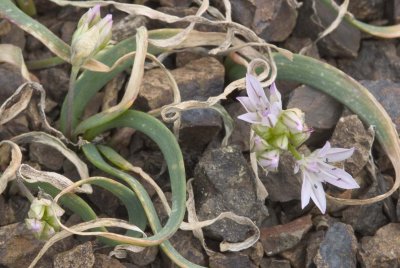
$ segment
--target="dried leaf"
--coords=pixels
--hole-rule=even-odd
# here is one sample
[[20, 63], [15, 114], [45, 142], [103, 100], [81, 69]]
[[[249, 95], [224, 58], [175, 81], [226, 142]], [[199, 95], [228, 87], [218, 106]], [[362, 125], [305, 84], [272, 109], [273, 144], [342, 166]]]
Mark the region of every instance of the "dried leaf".
[[7, 167], [0, 177], [0, 194], [3, 193], [7, 186], [8, 182], [16, 178], [16, 173], [22, 161], [22, 154], [20, 149], [17, 144], [9, 140], [5, 140], [0, 142], [0, 160], [2, 166], [7, 164]]

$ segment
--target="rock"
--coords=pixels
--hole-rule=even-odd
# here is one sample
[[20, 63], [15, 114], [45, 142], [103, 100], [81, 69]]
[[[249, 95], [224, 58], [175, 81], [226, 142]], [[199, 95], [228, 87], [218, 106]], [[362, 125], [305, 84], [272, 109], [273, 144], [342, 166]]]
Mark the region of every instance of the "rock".
[[[46, 69], [40, 71], [39, 74], [40, 81], [47, 93], [52, 99], [61, 104], [63, 101], [68, 91], [69, 83], [69, 75], [67, 71], [62, 68], [58, 67], [55, 67]], [[53, 79], [56, 77], [58, 79]]]
[[249, 257], [252, 261], [257, 267], [260, 266], [261, 261], [264, 255], [264, 250], [261, 242], [259, 241], [249, 248], [242, 251], [241, 252], [249, 256]]
[[234, 121], [234, 126], [231, 137], [230, 138], [230, 144], [234, 145], [239, 146], [242, 151], [249, 151], [250, 149], [250, 124], [244, 121], [237, 118], [240, 115], [246, 113], [245, 109], [243, 107], [240, 103], [236, 102], [228, 105], [226, 108], [227, 111]]
[[148, 265], [153, 262], [156, 259], [158, 252], [159, 251], [157, 246], [152, 246], [154, 247], [146, 247], [143, 251], [139, 252], [132, 252], [128, 251], [128, 257], [129, 261], [136, 265], [140, 266], [144, 266]]
[[357, 268], [356, 252], [357, 254], [357, 240], [354, 234], [352, 227], [348, 225], [339, 222], [333, 224], [329, 228], [321, 244], [317, 254], [314, 258], [314, 262], [317, 268], [321, 268], [340, 267]]
[[3, 226], [15, 223], [16, 220], [14, 211], [10, 205], [9, 202], [6, 201], [3, 195], [0, 195], [0, 216], [1, 214], [0, 221], [0, 226]]
[[[93, 193], [89, 195], [88, 196], [89, 200], [103, 213], [109, 217], [114, 217], [118, 216], [116, 214], [120, 205], [120, 200], [108, 190], [101, 187], [100, 187], [93, 185]], [[108, 176], [101, 172], [97, 172], [94, 174], [91, 175], [93, 176]]]
[[62, 40], [68, 44], [70, 44], [72, 40], [72, 37], [77, 27], [78, 22], [76, 21], [67, 21], [62, 25], [61, 30], [61, 36]]
[[95, 256], [94, 256], [91, 242], [90, 241], [83, 244], [79, 245], [68, 251], [61, 253], [57, 254], [54, 259], [54, 267], [61, 268], [68, 268], [83, 267], [87, 268], [94, 267], [95, 260]]
[[287, 107], [290, 108], [298, 108], [305, 113], [305, 121], [306, 125], [314, 130], [307, 142], [308, 145], [312, 141], [316, 143], [320, 142], [322, 139], [327, 138], [330, 133], [326, 131], [334, 128], [342, 113], [342, 104], [326, 94], [307, 86], [303, 85], [295, 90], [294, 91], [289, 100]]
[[272, 258], [263, 258], [260, 265], [260, 268], [291, 268], [291, 265], [289, 261], [287, 260], [278, 259]]
[[400, 111], [396, 108], [400, 100], [400, 83], [394, 83], [388, 80], [384, 80], [372, 81], [362, 80], [364, 81], [360, 81], [362, 85], [366, 87], [374, 96], [385, 109], [390, 116], [392, 120], [395, 124], [398, 132], [400, 131]]
[[367, 130], [357, 115], [351, 115], [343, 117], [339, 120], [333, 133], [332, 137], [330, 141], [332, 147], [347, 148], [355, 148], [353, 155], [349, 158], [344, 161], [344, 166], [346, 171], [349, 172], [354, 178], [361, 171], [367, 162], [371, 148], [373, 143], [374, 137], [372, 130]]
[[24, 79], [21, 74], [19, 69], [13, 65], [7, 63], [4, 63], [0, 64], [0, 78], [1, 88], [2, 88], [0, 92], [0, 105], [10, 97], [16, 90], [20, 85], [24, 83]]
[[[260, 178], [268, 191], [269, 195], [268, 198], [273, 201], [281, 202], [285, 202], [290, 201], [295, 199], [300, 200], [301, 187], [302, 183], [302, 178], [300, 173], [294, 174], [295, 160], [292, 155], [288, 152], [283, 152], [280, 156], [279, 166], [277, 172], [269, 172], [266, 177], [264, 173], [260, 174]], [[302, 146], [299, 150], [303, 153], [309, 152], [308, 148]]]
[[311, 39], [307, 37], [303, 37], [289, 36], [291, 37], [287, 38], [283, 44], [283, 47], [294, 53], [298, 53], [304, 48], [308, 46], [311, 46], [305, 51], [304, 55], [315, 58], [316, 59], [320, 59], [320, 57], [317, 45], [313, 43]]
[[[316, 40], [319, 34], [325, 30], [334, 20], [338, 14], [320, 1], [312, 0], [305, 0], [299, 11], [299, 17], [294, 32], [294, 36], [301, 37], [307, 37]], [[317, 43], [321, 55], [332, 57], [356, 57], [359, 49], [361, 37], [360, 31], [351, 25], [346, 21], [342, 21], [340, 25], [331, 33], [322, 39]]]
[[400, 223], [391, 223], [386, 225], [379, 229], [373, 237], [363, 237], [361, 240], [361, 247], [358, 253], [360, 264], [361, 262], [361, 267], [379, 267], [384, 268], [399, 267], [400, 263]]
[[[350, 206], [342, 212], [342, 217], [343, 215], [342, 221], [349, 224], [353, 227], [354, 231], [364, 236], [369, 235], [374, 235], [377, 229], [389, 222], [383, 210], [384, 202], [380, 201], [369, 205], [355, 206]], [[367, 192], [359, 197], [359, 199], [365, 199], [373, 197], [382, 194], [387, 191], [381, 191], [375, 182], [368, 190]]]
[[136, 14], [131, 14], [133, 15], [128, 15], [123, 17], [122, 19], [117, 22], [113, 24], [112, 33], [112, 40], [119, 42], [124, 40], [135, 35], [136, 33], [137, 28], [142, 27], [140, 26], [145, 26], [147, 22], [147, 18], [143, 16], [139, 16]]
[[161, 6], [172, 7], [179, 7], [177, 6], [188, 7], [192, 2], [192, 0], [160, 0], [160, 4]]
[[256, 267], [251, 261], [248, 256], [240, 253], [228, 253], [224, 254], [218, 253], [217, 254], [210, 256], [209, 264], [209, 268], [229, 268], [233, 267], [238, 268], [254, 268]]
[[267, 256], [271, 256], [295, 247], [309, 230], [310, 230], [312, 226], [311, 215], [307, 215], [286, 224], [270, 227], [260, 229], [261, 233], [260, 240], [263, 244], [264, 250]]
[[185, 65], [190, 63], [190, 62], [201, 58], [207, 56], [206, 52], [201, 50], [197, 51], [194, 47], [193, 50], [189, 51], [184, 51], [176, 53], [175, 63], [176, 63], [177, 68], [179, 68], [185, 66]]
[[243, 0], [236, 0], [231, 1], [232, 9], [232, 16], [233, 20], [252, 29], [259, 36], [269, 42], [278, 42], [283, 41], [290, 35], [296, 24], [297, 14], [296, 6], [291, 1], [285, 0], [269, 0], [265, 1]]
[[29, 147], [29, 154], [30, 160], [36, 162], [41, 165], [52, 171], [57, 171], [61, 169], [63, 165], [65, 158], [59, 151], [52, 147], [39, 143], [31, 143]]
[[295, 247], [285, 251], [281, 252], [279, 255], [290, 262], [291, 267], [296, 268], [301, 268], [305, 267], [305, 256], [307, 244], [305, 243], [308, 241], [305, 241], [307, 236], [301, 240]]
[[[206, 254], [201, 245], [200, 241], [195, 237], [191, 231], [185, 231], [179, 230], [171, 237], [170, 241], [173, 247], [185, 258], [195, 264], [203, 266], [207, 266], [208, 262], [208, 258]], [[171, 264], [171, 265], [167, 267], [175, 267], [173, 268], [179, 267], [175, 264]]]
[[357, 19], [365, 21], [370, 21], [375, 20], [382, 19], [385, 9], [386, 1], [382, 0], [354, 0], [349, 2], [348, 11], [354, 15]]
[[303, 267], [313, 267], [314, 263], [314, 258], [317, 254], [320, 247], [321, 242], [324, 240], [325, 235], [325, 231], [321, 230], [318, 230], [318, 231], [311, 233], [307, 240], [307, 244], [305, 258], [305, 266]]
[[[257, 199], [252, 171], [238, 147], [227, 146], [222, 148], [207, 150], [200, 160], [195, 170], [194, 190], [197, 210], [199, 220], [205, 220], [213, 218], [225, 211], [230, 211], [238, 215], [249, 217], [259, 226], [268, 214], [267, 209], [262, 202]], [[248, 237], [249, 227], [237, 224], [229, 220], [225, 219], [203, 229], [207, 236], [220, 240], [235, 242], [241, 241]]]
[[93, 267], [98, 268], [124, 268], [126, 267], [122, 264], [116, 259], [103, 254], [97, 253], [94, 254], [95, 258], [95, 262]]
[[365, 40], [363, 42], [357, 58], [352, 60], [348, 59], [339, 59], [337, 62], [339, 68], [346, 73], [357, 80], [386, 80], [399, 81], [400, 73], [400, 65], [397, 63], [400, 61], [400, 57], [397, 55], [395, 43], [391, 40]]
[[2, 36], [1, 36], [0, 40], [2, 44], [11, 44], [20, 48], [23, 50], [24, 50], [26, 43], [25, 32], [14, 24], [12, 23], [10, 23], [10, 31], [6, 34]]

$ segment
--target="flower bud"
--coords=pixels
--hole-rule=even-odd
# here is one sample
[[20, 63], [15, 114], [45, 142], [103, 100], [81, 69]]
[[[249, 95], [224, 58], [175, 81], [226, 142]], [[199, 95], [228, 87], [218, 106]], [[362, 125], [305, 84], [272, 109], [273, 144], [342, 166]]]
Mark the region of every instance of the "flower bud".
[[83, 65], [86, 61], [95, 56], [98, 52], [106, 47], [111, 39], [112, 33], [112, 23], [113, 23], [111, 14], [106, 15], [104, 18], [100, 19], [100, 6], [95, 6], [82, 16], [78, 24], [77, 29], [73, 35], [72, 39], [71, 48], [71, 63], [76, 66]]
[[294, 108], [283, 111], [280, 118], [283, 124], [293, 133], [302, 132], [304, 129], [304, 114], [301, 110], [296, 108]]
[[289, 142], [295, 147], [297, 147], [304, 143], [310, 136], [312, 132], [312, 129], [306, 129], [305, 131], [292, 134], [289, 138]]
[[283, 150], [287, 150], [288, 146], [288, 139], [287, 135], [280, 135], [276, 137], [270, 141], [272, 145], [278, 148]]
[[277, 170], [279, 163], [279, 158], [280, 154], [279, 150], [270, 150], [272, 151], [267, 151], [261, 154], [257, 157], [257, 160], [260, 166], [267, 171], [277, 171]]

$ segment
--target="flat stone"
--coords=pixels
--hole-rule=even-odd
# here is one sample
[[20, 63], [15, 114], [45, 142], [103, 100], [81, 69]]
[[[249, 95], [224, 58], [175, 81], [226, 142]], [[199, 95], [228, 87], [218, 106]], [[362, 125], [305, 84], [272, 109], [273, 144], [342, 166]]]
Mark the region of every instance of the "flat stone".
[[308, 37], [301, 37], [293, 36], [293, 35], [288, 38], [287, 38], [283, 44], [283, 47], [294, 53], [298, 53], [304, 48], [307, 46], [311, 45], [311, 47], [307, 49], [304, 53], [304, 55], [315, 58], [320, 60], [320, 57], [318, 48], [316, 44], [312, 42], [312, 40]]
[[362, 267], [380, 267], [384, 268], [399, 267], [400, 263], [400, 223], [391, 223], [386, 225], [379, 229], [373, 237], [363, 237], [361, 240], [361, 245], [360, 249], [358, 253], [360, 263]]
[[[257, 199], [254, 182], [254, 175], [246, 160], [238, 147], [233, 147], [229, 146], [216, 149], [207, 150], [203, 155], [195, 169], [195, 179], [193, 184], [195, 196], [197, 212], [200, 220], [206, 220], [218, 216], [221, 212], [230, 211], [240, 216], [245, 216], [250, 218], [259, 226], [268, 214], [267, 209], [262, 202]], [[206, 235], [214, 239], [232, 242], [242, 241], [248, 237], [249, 227], [237, 224], [229, 220], [225, 219], [203, 229]]]
[[238, 268], [254, 268], [257, 266], [253, 263], [252, 263], [248, 256], [240, 253], [236, 253], [226, 253], [224, 254], [218, 253], [214, 255], [210, 256], [209, 263], [209, 267], [212, 268], [229, 268], [233, 267]]
[[334, 223], [329, 227], [321, 244], [317, 254], [314, 258], [314, 262], [317, 268], [344, 267], [353, 268], [357, 268], [357, 261], [356, 257], [357, 249], [357, 240], [354, 234], [354, 232], [351, 226], [338, 222], [339, 223]]
[[[305, 0], [299, 11], [299, 15], [295, 30], [294, 31], [294, 35], [298, 37], [308, 37], [315, 41], [319, 34], [325, 30], [334, 20], [337, 16], [337, 13], [321, 2], [313, 0]], [[321, 55], [332, 57], [356, 57], [360, 45], [361, 35], [359, 30], [352, 26], [346, 21], [342, 21], [340, 25], [331, 33], [322, 39], [317, 43]]]
[[400, 67], [398, 63], [400, 58], [397, 54], [395, 40], [363, 40], [360, 50], [356, 59], [338, 59], [337, 63], [339, 68], [347, 74], [357, 80], [385, 80], [400, 81]]
[[144, 266], [148, 265], [153, 262], [156, 258], [159, 251], [157, 246], [152, 246], [154, 247], [146, 247], [143, 251], [139, 252], [129, 252], [128, 250], [128, 260], [134, 264], [140, 266]]
[[344, 166], [346, 171], [348, 172], [354, 177], [358, 175], [368, 161], [369, 154], [374, 140], [374, 136], [372, 130], [367, 130], [357, 115], [351, 115], [340, 118], [333, 133], [332, 137], [330, 141], [332, 147], [347, 148], [355, 148], [353, 155], [349, 158], [344, 161]]
[[400, 111], [397, 106], [400, 102], [400, 83], [395, 83], [391, 81], [387, 80], [383, 80], [373, 81], [364, 80], [360, 81], [362, 85], [366, 87], [374, 96], [385, 109], [389, 115], [396, 126], [397, 131], [400, 132]]
[[125, 268], [125, 266], [118, 260], [114, 258], [108, 256], [104, 254], [96, 253], [93, 255], [95, 256], [95, 260], [94, 267], [99, 268]]
[[86, 268], [94, 267], [95, 260], [95, 256], [94, 256], [92, 247], [92, 243], [90, 241], [83, 244], [79, 245], [68, 251], [61, 253], [57, 254], [54, 259], [54, 267], [63, 268], [88, 267]]
[[[208, 257], [203, 249], [199, 240], [195, 237], [191, 231], [186, 231], [178, 230], [169, 240], [174, 248], [185, 258], [193, 263], [203, 266], [207, 266], [208, 262]], [[165, 267], [177, 268], [178, 266], [172, 263]]]
[[340, 117], [342, 113], [342, 105], [336, 100], [320, 91], [314, 89], [310, 87], [304, 85], [296, 89], [293, 93], [289, 100], [287, 107], [290, 108], [297, 108], [301, 110], [305, 113], [305, 122], [307, 126], [312, 128], [317, 131], [320, 130], [325, 130], [332, 129], [336, 124]]
[[261, 264], [260, 263], [260, 268], [291, 268], [291, 265], [289, 261], [287, 260], [278, 259], [274, 258], [263, 258]]
[[237, 117], [242, 114], [246, 113], [245, 109], [243, 107], [240, 103], [236, 102], [228, 105], [226, 108], [227, 111], [234, 121], [234, 125], [232, 133], [230, 139], [230, 144], [234, 145], [239, 146], [242, 151], [249, 151], [250, 149], [250, 125], [249, 123], [239, 119]]
[[52, 147], [39, 143], [31, 143], [29, 147], [29, 156], [31, 161], [34, 161], [50, 170], [55, 171], [56, 171], [60, 170], [63, 166], [63, 165], [65, 158], [60, 152]]
[[279, 225], [271, 227], [263, 228], [259, 231], [261, 231], [260, 241], [263, 243], [264, 250], [267, 256], [271, 256], [295, 247], [309, 230], [310, 230], [312, 226], [311, 215], [305, 216], [283, 225]]

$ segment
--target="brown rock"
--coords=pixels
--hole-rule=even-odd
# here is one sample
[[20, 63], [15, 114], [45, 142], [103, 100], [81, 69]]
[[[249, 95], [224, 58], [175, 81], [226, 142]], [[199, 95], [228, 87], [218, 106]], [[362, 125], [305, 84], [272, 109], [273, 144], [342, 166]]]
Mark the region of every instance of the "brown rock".
[[311, 267], [314, 263], [314, 258], [318, 252], [318, 250], [320, 247], [321, 242], [324, 240], [325, 235], [325, 231], [320, 230], [310, 234], [307, 241], [306, 255], [305, 258], [306, 264], [305, 262], [305, 267]]
[[128, 252], [128, 259], [134, 264], [140, 266], [144, 266], [148, 265], [153, 262], [155, 260], [159, 250], [157, 246], [153, 246], [155, 247], [146, 247], [143, 251], [139, 252]]
[[365, 21], [370, 21], [375, 20], [382, 19], [385, 9], [385, 5], [388, 5], [387, 1], [381, 0], [353, 0], [349, 2], [349, 4], [348, 11], [352, 13], [357, 19]]
[[351, 226], [339, 222], [333, 224], [329, 228], [320, 246], [317, 254], [314, 258], [314, 262], [317, 268], [326, 268], [341, 267], [356, 268], [357, 260], [356, 262], [357, 244], [357, 240], [354, 234], [354, 232]]
[[366, 268], [369, 267], [377, 267], [384, 268], [399, 267], [400, 263], [400, 223], [391, 223], [386, 225], [379, 229], [373, 237], [366, 237], [362, 238], [361, 243], [361, 247], [359, 251], [359, 261], [361, 262], [361, 266]]
[[2, 215], [0, 218], [0, 226], [3, 226], [15, 223], [16, 219], [15, 220], [15, 215], [14, 211], [8, 202], [7, 203], [3, 195], [0, 195], [0, 215]]
[[6, 63], [2, 63], [1, 65], [0, 63], [0, 81], [1, 85], [0, 98], [0, 105], [11, 96], [20, 85], [24, 83], [24, 79], [21, 74], [19, 69], [16, 67], [10, 64]]
[[94, 256], [95, 256], [95, 260], [94, 267], [97, 268], [124, 268], [126, 267], [122, 264], [116, 259], [103, 254], [97, 253], [95, 253]]
[[251, 261], [248, 256], [240, 253], [229, 253], [223, 254], [217, 253], [217, 254], [210, 256], [209, 265], [210, 268], [229, 268], [233, 267], [238, 268], [255, 268], [256, 266]]
[[296, 268], [301, 268], [305, 267], [305, 256], [307, 244], [308, 239], [306, 234], [305, 238], [300, 241], [299, 244], [292, 248], [288, 250], [281, 252], [279, 255], [290, 262], [291, 267]]
[[89, 268], [94, 266], [95, 260], [95, 256], [94, 256], [91, 242], [90, 241], [83, 244], [79, 245], [72, 249], [68, 251], [61, 253], [57, 254], [54, 259], [54, 267], [63, 268], [71, 268], [82, 267]]
[[2, 36], [1, 36], [0, 40], [2, 44], [11, 44], [16, 46], [24, 50], [26, 42], [25, 34], [23, 30], [16, 26], [15, 24], [11, 23], [10, 22], [10, 27], [11, 27], [10, 31], [6, 34]]
[[261, 229], [261, 235], [260, 240], [263, 245], [265, 253], [269, 256], [271, 256], [289, 249], [295, 247], [309, 230], [310, 230], [312, 226], [311, 215], [308, 215], [297, 219], [289, 223], [272, 227], [264, 228]]
[[[306, 0], [300, 8], [298, 22], [294, 31], [294, 35], [300, 37], [308, 37], [315, 41], [319, 34], [325, 30], [334, 20], [337, 16], [337, 13], [320, 1], [312, 0]], [[321, 55], [336, 57], [356, 57], [359, 49], [361, 37], [360, 31], [345, 21], [341, 21], [343, 22], [331, 33], [318, 42], [318, 47]]]
[[112, 40], [119, 42], [130, 37], [134, 36], [136, 33], [137, 28], [142, 27], [140, 26], [145, 26], [147, 22], [147, 18], [143, 16], [139, 16], [136, 14], [132, 14], [134, 15], [129, 15], [125, 16], [120, 20], [117, 22], [113, 24], [112, 33]]
[[349, 115], [341, 118], [338, 123], [330, 140], [332, 147], [346, 148], [350, 148], [354, 147], [355, 151], [351, 157], [345, 160], [344, 164], [345, 170], [351, 174], [354, 178], [361, 171], [367, 162], [374, 138], [372, 130], [365, 129], [364, 125], [360, 120], [357, 115]]
[[[67, 71], [62, 68], [58, 67], [46, 69], [40, 71], [39, 74], [40, 81], [47, 93], [51, 98], [57, 102], [62, 103], [68, 91], [69, 81], [69, 75]], [[53, 79], [56, 77], [58, 79]]]
[[226, 109], [234, 121], [234, 126], [231, 137], [230, 138], [230, 144], [239, 146], [242, 151], [249, 151], [250, 149], [250, 124], [244, 121], [237, 118], [240, 115], [246, 113], [245, 109], [243, 107], [240, 103], [235, 102], [227, 106]]
[[57, 150], [52, 147], [39, 143], [31, 143], [29, 147], [29, 154], [31, 161], [34, 161], [45, 167], [50, 170], [55, 171], [59, 170], [62, 168], [65, 157]]
[[66, 21], [61, 28], [61, 36], [62, 40], [68, 44], [70, 44], [72, 40], [72, 37], [77, 27], [77, 21]]
[[187, 7], [192, 3], [192, 0], [160, 0], [160, 4], [161, 6], [174, 7], [180, 6]]

